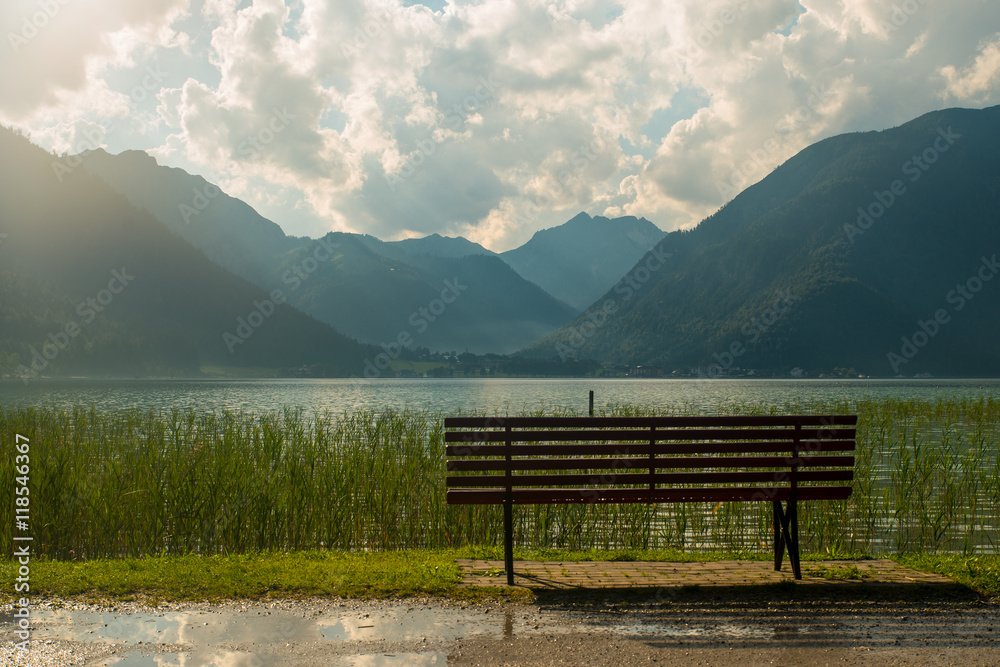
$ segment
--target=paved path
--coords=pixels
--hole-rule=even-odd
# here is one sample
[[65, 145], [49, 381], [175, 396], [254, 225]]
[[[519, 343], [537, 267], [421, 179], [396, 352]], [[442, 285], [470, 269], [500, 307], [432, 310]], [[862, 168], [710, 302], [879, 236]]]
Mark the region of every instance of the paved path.
[[[606, 562], [515, 561], [515, 585], [536, 589], [582, 589], [704, 586], [729, 586], [770, 584], [795, 581], [787, 561], [780, 572], [773, 571], [773, 563], [764, 561], [723, 561], [686, 563], [664, 562]], [[949, 577], [908, 569], [891, 560], [827, 560], [802, 562], [802, 584], [846, 585], [855, 584], [955, 584]], [[503, 561], [458, 559], [465, 586], [502, 586], [506, 584]]]

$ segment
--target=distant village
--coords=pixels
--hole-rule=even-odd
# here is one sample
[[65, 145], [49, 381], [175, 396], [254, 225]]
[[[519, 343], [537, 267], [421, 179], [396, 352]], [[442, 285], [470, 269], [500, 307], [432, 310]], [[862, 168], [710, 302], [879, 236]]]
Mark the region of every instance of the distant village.
[[[705, 379], [734, 378], [850, 378], [867, 377], [858, 373], [852, 368], [838, 368], [818, 373], [811, 373], [798, 367], [783, 372], [779, 371], [716, 365], [671, 369], [649, 364], [631, 365], [604, 363], [588, 360], [557, 361], [495, 354], [477, 355], [469, 352], [461, 353], [452, 352], [434, 353], [424, 349], [393, 362], [392, 366], [380, 373], [379, 377], [414, 378], [432, 378], [549, 377], [655, 378], [660, 379], [676, 378]], [[312, 365], [282, 370], [281, 375], [289, 377], [326, 377], [323, 367]]]

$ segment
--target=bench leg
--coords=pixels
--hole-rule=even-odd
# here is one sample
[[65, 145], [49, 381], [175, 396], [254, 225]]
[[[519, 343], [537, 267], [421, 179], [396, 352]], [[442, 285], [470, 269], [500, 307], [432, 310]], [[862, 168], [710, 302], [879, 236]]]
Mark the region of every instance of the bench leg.
[[790, 527], [789, 557], [795, 579], [799, 580], [802, 578], [801, 574], [799, 558], [799, 542], [797, 518], [797, 503], [794, 497], [788, 503], [788, 520]]
[[510, 587], [514, 585], [513, 552], [513, 530], [512, 501], [509, 497], [504, 504], [504, 527], [505, 569], [507, 576], [507, 583]]
[[786, 530], [783, 514], [780, 501], [773, 501], [773, 525], [774, 547], [774, 567], [775, 571], [780, 571], [783, 560], [785, 548], [785, 541], [783, 535]]
[[793, 498], [788, 501], [783, 511], [780, 501], [773, 501], [773, 526], [775, 551], [774, 556], [774, 571], [780, 571], [786, 545], [788, 550], [789, 559], [795, 580], [801, 579], [797, 517], [797, 501]]

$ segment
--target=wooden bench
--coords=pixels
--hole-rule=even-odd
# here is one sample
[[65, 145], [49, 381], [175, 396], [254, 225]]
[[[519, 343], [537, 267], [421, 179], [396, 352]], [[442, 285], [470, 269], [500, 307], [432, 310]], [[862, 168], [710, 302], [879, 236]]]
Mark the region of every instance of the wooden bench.
[[446, 417], [447, 504], [503, 504], [507, 583], [513, 586], [513, 504], [724, 502], [748, 501], [773, 502], [774, 569], [780, 571], [786, 546], [795, 579], [800, 579], [797, 501], [849, 498], [853, 479], [856, 415], [823, 416], [580, 417]]

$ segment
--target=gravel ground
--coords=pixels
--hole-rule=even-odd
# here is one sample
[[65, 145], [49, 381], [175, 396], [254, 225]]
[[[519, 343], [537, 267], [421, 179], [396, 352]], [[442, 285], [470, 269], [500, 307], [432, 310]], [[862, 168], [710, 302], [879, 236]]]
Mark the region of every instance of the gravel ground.
[[34, 603], [37, 621], [29, 654], [14, 651], [9, 605], [0, 612], [0, 664], [32, 667], [37, 665], [198, 666], [243, 667], [345, 665], [640, 665], [653, 664], [688, 665], [1000, 665], [1000, 605], [962, 592], [884, 590], [876, 594], [847, 590], [819, 594], [755, 589], [747, 591], [684, 591], [665, 598], [645, 591], [579, 595], [542, 593], [533, 604], [475, 604], [441, 600], [366, 601], [327, 599], [175, 604], [150, 607], [135, 603], [92, 604], [52, 599]]

